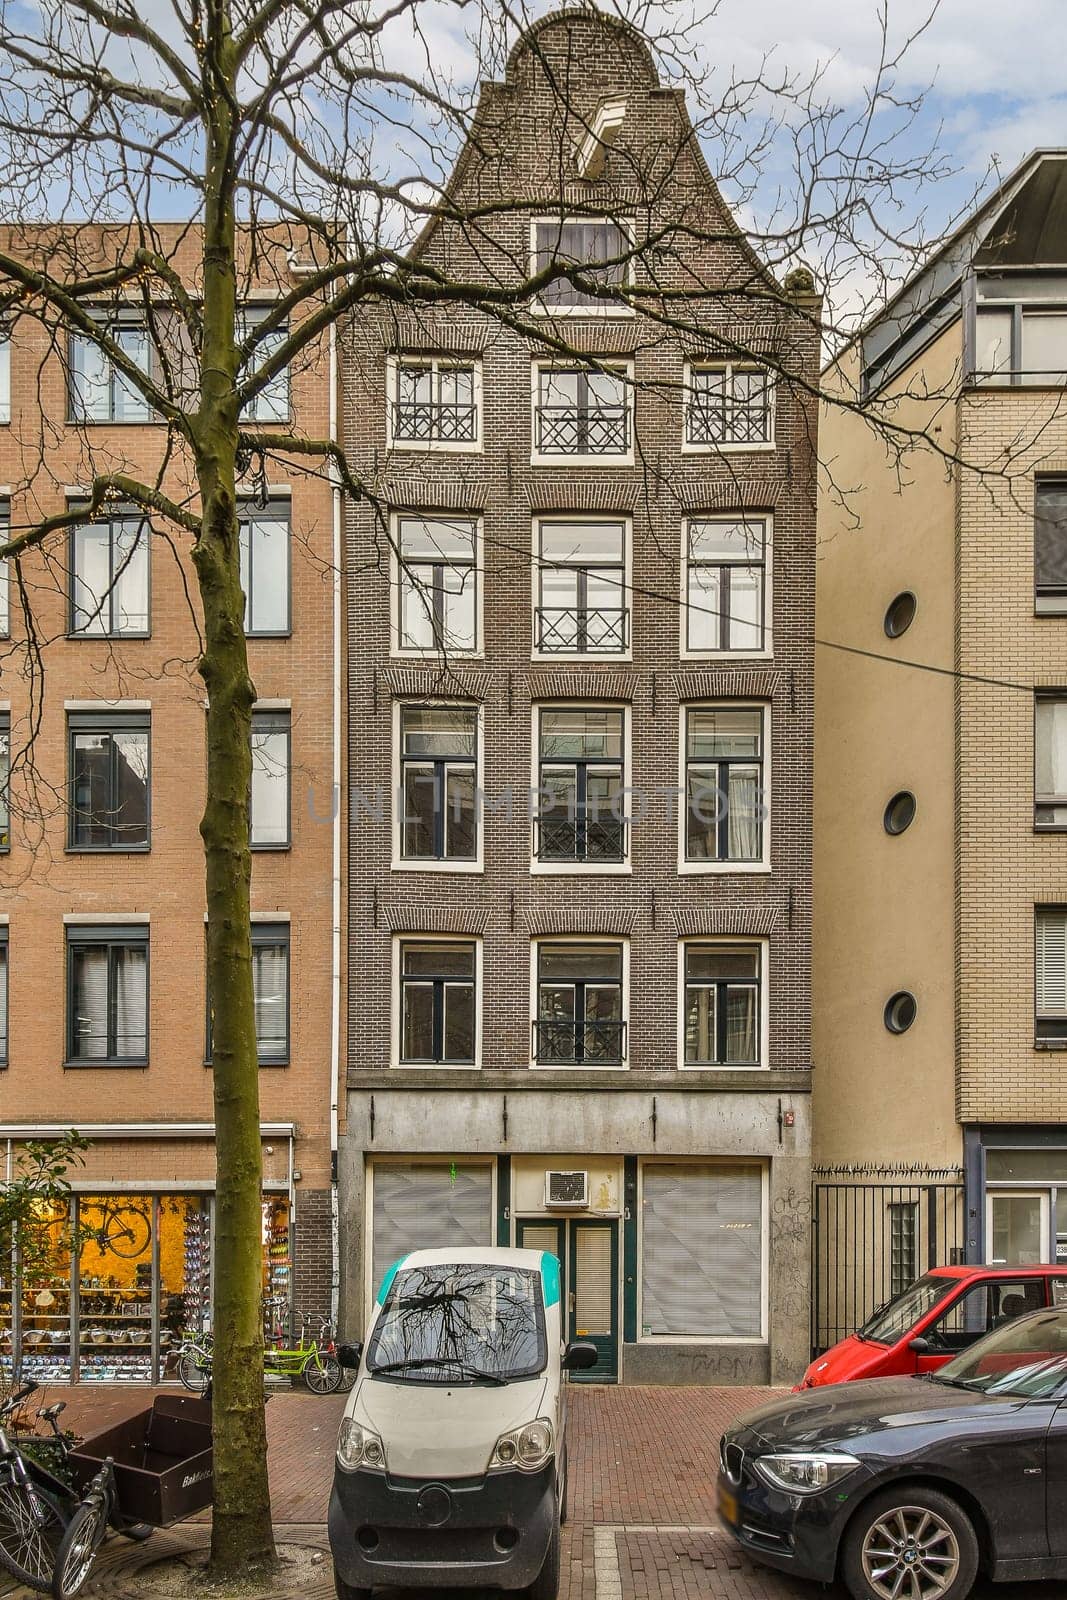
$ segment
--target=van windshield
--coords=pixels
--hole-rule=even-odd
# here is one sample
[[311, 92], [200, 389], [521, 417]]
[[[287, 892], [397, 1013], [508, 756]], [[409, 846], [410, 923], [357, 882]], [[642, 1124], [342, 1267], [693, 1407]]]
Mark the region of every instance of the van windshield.
[[899, 1295], [878, 1309], [858, 1330], [860, 1338], [884, 1344], [895, 1344], [922, 1318], [953, 1290], [958, 1287], [958, 1280], [927, 1274], [917, 1280]]
[[483, 1381], [496, 1384], [535, 1376], [546, 1367], [547, 1350], [540, 1274], [522, 1267], [447, 1263], [403, 1268], [396, 1273], [369, 1342], [366, 1362], [368, 1374], [386, 1376], [398, 1381], [451, 1385]]

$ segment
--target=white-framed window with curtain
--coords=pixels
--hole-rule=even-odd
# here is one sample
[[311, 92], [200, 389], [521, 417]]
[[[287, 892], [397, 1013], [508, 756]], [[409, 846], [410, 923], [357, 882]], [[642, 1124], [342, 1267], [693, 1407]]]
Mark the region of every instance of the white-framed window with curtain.
[[479, 520], [468, 516], [413, 514], [393, 518], [394, 650], [400, 654], [476, 654], [481, 648], [481, 603], [479, 591]]
[[643, 1161], [641, 1169], [641, 1236], [640, 1329], [642, 1338], [670, 1337], [715, 1340], [760, 1340], [766, 1337], [766, 1168], [756, 1163]]
[[370, 1217], [371, 1249], [365, 1253], [371, 1265], [368, 1298], [377, 1292], [390, 1265], [415, 1249], [464, 1248], [492, 1245], [494, 1236], [493, 1166], [489, 1163], [445, 1162], [409, 1163], [373, 1162], [370, 1175]]
[[67, 1064], [74, 1066], [148, 1065], [149, 930], [147, 924], [68, 926], [67, 931], [67, 961], [68, 971]]
[[1038, 1045], [1067, 1041], [1067, 906], [1040, 906], [1035, 909], [1035, 1040]]
[[738, 514], [731, 516], [688, 518], [683, 527], [684, 588], [681, 624], [684, 630], [681, 653], [686, 656], [765, 655], [770, 651], [768, 596], [771, 555], [771, 518]]
[[612, 292], [621, 290], [633, 283], [634, 251], [634, 230], [631, 222], [606, 217], [573, 219], [556, 217], [534, 219], [531, 224], [531, 276], [554, 266], [577, 269], [585, 280], [604, 292], [591, 292], [562, 276], [548, 279], [531, 308], [536, 312], [568, 314], [632, 315], [632, 309], [623, 299], [612, 299]]
[[767, 708], [761, 705], [689, 705], [681, 707], [680, 744], [680, 871], [765, 869], [769, 837], [769, 753], [767, 747]]
[[767, 1065], [765, 978], [766, 946], [760, 941], [684, 940], [679, 947], [680, 1044], [679, 1067], [755, 1068]]

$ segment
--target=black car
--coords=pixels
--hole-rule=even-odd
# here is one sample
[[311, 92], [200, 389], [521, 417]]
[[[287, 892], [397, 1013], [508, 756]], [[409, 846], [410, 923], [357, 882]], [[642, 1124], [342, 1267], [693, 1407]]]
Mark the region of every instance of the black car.
[[964, 1600], [980, 1570], [994, 1580], [1067, 1578], [1067, 1309], [1052, 1309], [1019, 1318], [989, 1334], [932, 1375], [861, 1381], [804, 1391], [746, 1413], [721, 1438], [718, 1511], [729, 1531], [753, 1558], [799, 1577], [844, 1582], [855, 1600]]

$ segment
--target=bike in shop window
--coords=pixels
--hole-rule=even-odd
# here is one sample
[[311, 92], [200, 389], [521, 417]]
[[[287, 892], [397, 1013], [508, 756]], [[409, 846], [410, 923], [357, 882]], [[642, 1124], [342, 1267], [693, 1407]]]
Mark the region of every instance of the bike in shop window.
[[538, 221], [534, 225], [533, 273], [541, 274], [555, 265], [576, 270], [585, 285], [574, 282], [569, 276], [552, 277], [540, 290], [536, 305], [545, 310], [559, 312], [587, 311], [591, 308], [616, 313], [630, 309], [616, 296], [632, 279], [632, 237], [626, 226], [607, 219], [566, 220], [557, 218]]

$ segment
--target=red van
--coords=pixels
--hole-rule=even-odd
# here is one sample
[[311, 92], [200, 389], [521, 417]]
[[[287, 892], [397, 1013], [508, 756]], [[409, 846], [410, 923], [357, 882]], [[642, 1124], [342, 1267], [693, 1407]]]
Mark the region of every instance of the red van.
[[934, 1268], [874, 1313], [862, 1327], [813, 1360], [797, 1389], [871, 1378], [933, 1372], [986, 1332], [1024, 1313], [1050, 1306], [1067, 1307], [1067, 1265], [1021, 1267], [955, 1266]]

